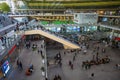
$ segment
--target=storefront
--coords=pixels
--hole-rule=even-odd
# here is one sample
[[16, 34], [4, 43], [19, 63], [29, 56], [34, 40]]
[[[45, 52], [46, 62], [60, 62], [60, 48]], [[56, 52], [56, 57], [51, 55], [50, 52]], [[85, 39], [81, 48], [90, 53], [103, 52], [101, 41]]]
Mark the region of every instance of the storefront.
[[25, 38], [28, 42], [30, 40], [33, 41], [40, 40], [41, 38], [42, 37], [38, 34], [33, 34], [35, 35], [26, 35]]
[[3, 54], [1, 55], [0, 68], [0, 80], [3, 80], [8, 77], [9, 73], [13, 70], [13, 66], [16, 61], [16, 58], [19, 56], [20, 52], [24, 45], [24, 39], [25, 39], [23, 35], [22, 38], [16, 43], [11, 47], [7, 48]]
[[8, 51], [9, 56], [12, 66], [14, 64], [16, 60], [19, 56], [21, 51], [24, 47], [25, 40], [24, 42], [25, 38], [25, 36], [23, 35], [21, 39], [14, 45], [12, 46], [11, 50]]
[[6, 55], [0, 62], [0, 80], [4, 80], [7, 76], [8, 77], [9, 74], [12, 70], [12, 64], [11, 66], [9, 55]]

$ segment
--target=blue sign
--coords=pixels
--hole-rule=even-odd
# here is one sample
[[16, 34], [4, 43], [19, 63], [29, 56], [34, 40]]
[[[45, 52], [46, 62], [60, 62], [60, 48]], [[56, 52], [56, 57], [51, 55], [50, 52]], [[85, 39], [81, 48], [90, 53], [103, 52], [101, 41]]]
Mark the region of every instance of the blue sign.
[[6, 73], [7, 74], [10, 69], [10, 66], [8, 60], [7, 61], [6, 60], [2, 66], [2, 69], [5, 77]]

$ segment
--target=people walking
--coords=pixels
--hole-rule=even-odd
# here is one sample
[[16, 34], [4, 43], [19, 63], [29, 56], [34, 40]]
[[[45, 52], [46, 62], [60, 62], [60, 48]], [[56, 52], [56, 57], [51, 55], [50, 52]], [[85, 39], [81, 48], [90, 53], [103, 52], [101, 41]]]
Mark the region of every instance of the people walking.
[[70, 67], [71, 67], [72, 71], [73, 69], [73, 62]]
[[39, 55], [40, 51], [38, 48], [38, 53]]
[[57, 79], [57, 80], [61, 80], [61, 78], [58, 74]]
[[41, 57], [44, 58], [43, 52], [44, 51], [40, 50]]
[[91, 73], [90, 80], [93, 80], [94, 76], [94, 73]]
[[69, 65], [72, 70], [73, 70], [73, 64], [70, 60], [69, 62]]
[[69, 62], [69, 66], [71, 66], [72, 62], [70, 60]]
[[94, 77], [94, 73], [91, 73], [91, 77]]
[[19, 68], [19, 61], [18, 58], [16, 63], [18, 68]]
[[105, 53], [106, 52], [104, 47], [103, 49], [102, 47], [102, 53]]
[[22, 62], [20, 60], [19, 65], [20, 69], [23, 70]]
[[74, 54], [73, 59], [74, 62], [76, 57], [76, 56]]
[[56, 74], [53, 80], [57, 80], [57, 77]]

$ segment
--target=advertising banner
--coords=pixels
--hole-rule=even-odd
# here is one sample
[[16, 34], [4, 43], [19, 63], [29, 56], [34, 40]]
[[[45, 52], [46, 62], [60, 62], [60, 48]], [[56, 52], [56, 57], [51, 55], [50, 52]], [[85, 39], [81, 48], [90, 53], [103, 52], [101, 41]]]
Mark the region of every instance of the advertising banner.
[[92, 24], [97, 23], [98, 19], [98, 14], [94, 13], [74, 13], [74, 22], [80, 24]]
[[2, 68], [2, 70], [4, 74], [4, 76], [6, 76], [10, 69], [10, 66], [8, 60], [7, 60], [3, 63]]

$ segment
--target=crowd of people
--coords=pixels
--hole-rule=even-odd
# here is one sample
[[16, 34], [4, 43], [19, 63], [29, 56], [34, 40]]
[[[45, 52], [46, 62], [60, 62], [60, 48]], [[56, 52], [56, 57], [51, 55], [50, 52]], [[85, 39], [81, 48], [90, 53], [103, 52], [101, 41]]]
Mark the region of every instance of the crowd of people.
[[55, 75], [53, 80], [62, 80], [61, 76], [59, 75]]
[[[106, 51], [106, 47], [108, 46], [100, 47], [101, 42], [100, 44], [100, 42], [95, 42], [97, 43], [93, 43], [93, 49], [92, 56], [92, 60], [87, 60], [82, 62], [82, 68], [89, 69], [90, 69], [92, 65], [96, 65], [108, 63], [110, 62], [110, 60], [109, 56], [106, 55], [105, 57], [100, 57], [100, 54], [104, 54], [105, 56]], [[88, 49], [87, 46], [86, 42], [84, 46], [87, 50]], [[102, 44], [104, 44], [103, 42]], [[106, 45], [106, 44], [105, 43], [105, 45]], [[84, 52], [84, 51], [83, 50], [83, 52]]]
[[[83, 41], [80, 46], [81, 46], [81, 49], [72, 49], [64, 50], [63, 55], [64, 53], [64, 56], [68, 54], [72, 54], [73, 55], [71, 59], [67, 61], [69, 62], [67, 63], [70, 69], [73, 70], [77, 67], [74, 65], [74, 61], [75, 62], [78, 55], [83, 53], [83, 55], [87, 55], [91, 52], [87, 52], [90, 50], [88, 49], [92, 49], [91, 53], [92, 57], [91, 55], [91, 60], [82, 61], [82, 63], [80, 64], [82, 68], [83, 69], [88, 70], [86, 69], [91, 69], [92, 66], [95, 65], [105, 64], [110, 62], [111, 60], [109, 56], [105, 54], [107, 53], [107, 47], [105, 43], [97, 41]], [[56, 54], [55, 58], [54, 56], [55, 62], [58, 62], [58, 64], [60, 60], [60, 64], [62, 64], [61, 60], [63, 57], [61, 55], [62, 52], [58, 52], [60, 53]], [[85, 50], [87, 51], [85, 54], [84, 51]], [[93, 76], [94, 76], [94, 72], [93, 74], [90, 75]], [[93, 45], [92, 46], [92, 47], [89, 46]], [[106, 46], [103, 46], [104, 45]]]
[[97, 60], [92, 60], [88, 61], [87, 59], [87, 61], [83, 61], [82, 64], [82, 68], [85, 68], [86, 70], [91, 68], [91, 66], [96, 65], [109, 63], [110, 61], [110, 57], [109, 59], [107, 55], [106, 57], [100, 59], [100, 58]]
[[23, 70], [22, 62], [18, 59], [17, 60], [17, 65], [18, 69]]
[[[44, 47], [42, 43], [39, 47], [36, 43], [31, 43], [30, 39], [29, 41], [25, 41], [25, 45], [26, 49], [29, 49], [27, 50], [31, 49], [33, 51], [39, 53], [37, 54], [41, 54], [41, 57], [44, 58], [43, 50], [42, 50]], [[26, 70], [25, 73], [27, 76], [31, 75], [34, 71], [34, 67], [32, 63], [31, 63]], [[21, 59], [17, 59], [16, 64], [19, 70], [22, 71], [24, 69], [23, 66], [22, 61], [19, 60]]]

